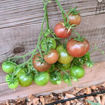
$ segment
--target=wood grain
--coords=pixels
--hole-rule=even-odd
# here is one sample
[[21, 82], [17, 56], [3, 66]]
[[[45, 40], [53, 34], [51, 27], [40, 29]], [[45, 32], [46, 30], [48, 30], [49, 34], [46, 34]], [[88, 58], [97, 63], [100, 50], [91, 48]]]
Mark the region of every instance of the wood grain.
[[[34, 24], [33, 25], [21, 26], [8, 28], [4, 29], [1, 29], [3, 34], [3, 39], [1, 36], [0, 41], [0, 45], [2, 45], [0, 51], [0, 59], [5, 59], [9, 56], [14, 55], [13, 50], [16, 46], [24, 46], [25, 50], [25, 52], [27, 52], [31, 50], [35, 47], [37, 41], [38, 33], [40, 28], [41, 27]], [[78, 26], [76, 30], [80, 33], [80, 34], [84, 36], [89, 40], [91, 48], [90, 46], [90, 48], [92, 60], [95, 62], [98, 62], [105, 61], [105, 54], [103, 54], [102, 55], [101, 50], [105, 51], [105, 18], [105, 14], [100, 14], [102, 15], [97, 15], [82, 17], [82, 22], [79, 27]], [[0, 83], [3, 83], [5, 79], [4, 79], [5, 74], [0, 71]], [[94, 49], [95, 45], [97, 45], [99, 49], [100, 50], [94, 51]], [[51, 21], [51, 27], [54, 27], [54, 24], [56, 24], [55, 20], [53, 23]], [[6, 39], [7, 32], [11, 34], [8, 34], [8, 38]], [[14, 40], [14, 37], [16, 37], [16, 40]], [[6, 30], [5, 34], [4, 31], [4, 30]], [[5, 46], [7, 47], [3, 47], [3, 45]], [[13, 40], [15, 41], [10, 41]], [[19, 53], [22, 54], [24, 53]], [[37, 29], [37, 33], [36, 31]]]
[[53, 85], [50, 83], [49, 83], [45, 86], [41, 87], [34, 84], [26, 88], [20, 87], [15, 90], [12, 90], [8, 89], [8, 87], [6, 83], [0, 84], [0, 102], [8, 99], [14, 99], [18, 97], [22, 97], [32, 94], [40, 95], [44, 94], [42, 95], [48, 94], [52, 92], [54, 92], [58, 93], [64, 91], [66, 91], [74, 87], [85, 87], [93, 85], [99, 84], [103, 82], [105, 82], [105, 62], [101, 62], [101, 63], [94, 64], [96, 65], [92, 68], [86, 68], [86, 73], [85, 77], [80, 80], [78, 81], [80, 82], [76, 82], [71, 85], [73, 86], [68, 86], [67, 84], [63, 83], [59, 85]]
[[[0, 61], [2, 61], [8, 57], [9, 56], [10, 56], [14, 55], [13, 50], [18, 46], [24, 46], [25, 50], [25, 52], [23, 53], [25, 53], [35, 48], [36, 42], [37, 42], [37, 38], [39, 34], [40, 28], [40, 23], [37, 25], [38, 24], [23, 25], [15, 27], [7, 28], [0, 29], [0, 35], [1, 33], [0, 42]], [[89, 40], [91, 48], [91, 51], [94, 47], [95, 42], [96, 44], [99, 48], [100, 49], [105, 51], [105, 46], [104, 48], [105, 44], [105, 14], [100, 14], [102, 15], [94, 15], [90, 16], [82, 17], [82, 22], [80, 26], [78, 26], [77, 31], [81, 33], [80, 34], [84, 36]], [[98, 61], [103, 61], [105, 55], [102, 55], [99, 51], [97, 52], [97, 51], [93, 53], [95, 54], [92, 54], [93, 60], [97, 62]], [[50, 24], [53, 29], [54, 25], [59, 21], [50, 21]], [[100, 60], [99, 58], [100, 55]], [[98, 60], [97, 58], [98, 56]]]

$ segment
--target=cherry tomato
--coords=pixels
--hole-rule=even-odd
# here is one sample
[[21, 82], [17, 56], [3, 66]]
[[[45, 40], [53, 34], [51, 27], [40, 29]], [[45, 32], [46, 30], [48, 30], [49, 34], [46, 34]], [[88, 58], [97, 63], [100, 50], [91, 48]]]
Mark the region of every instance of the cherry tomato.
[[15, 70], [16, 66], [16, 64], [10, 61], [4, 61], [2, 64], [2, 70], [7, 73], [11, 73]]
[[70, 75], [73, 77], [78, 79], [83, 77], [85, 75], [85, 71], [82, 67], [76, 66], [72, 66], [70, 70]]
[[64, 82], [70, 85], [71, 83], [71, 79], [69, 74], [67, 75], [64, 74], [62, 78], [63, 78]]
[[65, 71], [70, 69], [70, 63], [66, 64], [62, 64], [58, 62], [54, 65], [58, 68], [60, 69], [58, 70], [64, 70], [62, 71], [66, 70]]
[[12, 75], [6, 75], [6, 82], [8, 83], [8, 87], [11, 89], [14, 89], [18, 87], [19, 83], [17, 78], [16, 77], [12, 77]]
[[69, 16], [69, 22], [72, 26], [72, 24], [79, 25], [81, 21], [81, 16], [78, 14], [75, 15], [71, 14]]
[[56, 47], [56, 42], [54, 38], [49, 37], [49, 39], [48, 37], [46, 41], [44, 40], [42, 40], [41, 45], [42, 51], [46, 51], [48, 46], [48, 49], [55, 49]]
[[73, 59], [73, 57], [68, 54], [66, 50], [67, 49], [63, 49], [65, 48], [61, 45], [60, 44], [57, 48], [58, 54], [59, 52], [59, 57], [58, 62], [63, 64], [67, 64], [71, 62]]
[[51, 83], [57, 85], [55, 84], [60, 84], [61, 82], [61, 76], [60, 72], [54, 72], [50, 73], [50, 81]]
[[63, 22], [59, 22], [61, 23], [56, 24], [55, 28], [54, 26], [54, 31], [57, 37], [62, 38], [67, 38], [71, 35], [71, 31], [73, 30], [69, 29], [68, 29], [65, 27]]
[[41, 62], [39, 57], [41, 56], [38, 54], [34, 56], [33, 59], [33, 64], [34, 68], [38, 70], [40, 72], [46, 71], [52, 66], [46, 62]]
[[22, 67], [17, 67], [16, 70], [16, 76], [19, 77], [19, 76], [27, 71], [27, 69]]
[[70, 68], [70, 63], [66, 64], [62, 64], [62, 69], [65, 70], [71, 69]]
[[40, 73], [34, 76], [34, 81], [37, 85], [42, 86], [46, 85], [47, 84], [49, 80], [49, 76], [48, 72], [38, 72]]
[[46, 56], [45, 54], [44, 59], [48, 64], [52, 64], [56, 63], [59, 57], [59, 55], [57, 51], [55, 50], [50, 50], [50, 51]]
[[77, 41], [73, 39], [72, 39], [68, 41], [67, 46], [67, 51], [71, 56], [76, 57], [82, 57], [83, 56], [88, 52], [89, 48], [89, 42], [88, 41], [84, 39], [84, 41], [80, 42], [82, 41]]
[[33, 79], [33, 75], [31, 74], [23, 73], [20, 75], [19, 75], [18, 79], [19, 77], [19, 82], [22, 87], [26, 87], [32, 84]]

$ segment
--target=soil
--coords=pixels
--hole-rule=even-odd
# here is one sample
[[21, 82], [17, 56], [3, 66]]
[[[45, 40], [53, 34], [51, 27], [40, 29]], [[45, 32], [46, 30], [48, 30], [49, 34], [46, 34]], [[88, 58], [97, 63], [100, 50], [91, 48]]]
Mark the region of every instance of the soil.
[[[15, 100], [8, 100], [5, 102], [1, 104], [0, 105], [45, 105], [50, 103], [53, 102], [60, 100], [71, 98], [81, 95], [88, 94], [90, 94], [94, 92], [98, 92], [104, 90], [105, 90], [105, 83], [95, 86], [93, 86], [85, 88], [74, 88], [71, 90], [61, 93], [58, 94], [54, 93], [49, 94], [51, 95], [41, 96], [35, 96], [34, 93], [28, 96], [23, 98], [19, 98]], [[105, 105], [105, 94], [100, 94], [98, 95], [93, 96], [82, 98], [77, 100], [77, 99], [70, 101], [66, 101], [68, 102], [56, 104], [57, 105]], [[90, 104], [88, 101], [96, 103], [97, 104]]]

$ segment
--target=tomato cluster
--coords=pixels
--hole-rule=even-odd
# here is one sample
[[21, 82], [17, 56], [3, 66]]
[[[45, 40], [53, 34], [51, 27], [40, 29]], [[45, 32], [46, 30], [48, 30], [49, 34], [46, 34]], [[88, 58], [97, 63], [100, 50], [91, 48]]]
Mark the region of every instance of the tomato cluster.
[[[77, 9], [71, 9], [71, 11], [67, 13], [67, 18], [65, 14], [64, 16], [65, 16], [64, 22], [60, 22], [54, 26], [54, 32], [53, 32], [49, 29], [49, 25], [47, 28], [48, 28], [47, 31], [43, 32], [44, 36], [43, 38], [38, 40], [38, 42], [37, 46], [38, 50], [36, 54], [32, 53], [31, 58], [28, 63], [26, 62], [21, 65], [21, 66], [18, 64], [10, 60], [4, 61], [2, 64], [2, 68], [4, 72], [8, 73], [6, 77], [6, 82], [8, 83], [8, 87], [12, 89], [14, 89], [18, 87], [18, 85], [21, 85], [22, 87], [26, 87], [32, 84], [33, 80], [34, 82], [34, 83], [40, 86], [42, 86], [46, 85], [49, 81], [53, 84], [60, 84], [62, 80], [66, 83], [71, 84], [71, 80], [77, 81], [77, 80], [81, 78], [85, 75], [85, 71], [83, 67], [84, 63], [85, 64], [90, 67], [92, 67], [92, 63], [90, 58], [89, 47], [89, 42], [84, 38], [80, 37], [80, 35], [77, 35], [77, 37], [71, 38], [70, 37], [73, 31], [72, 27], [73, 28], [80, 24], [81, 20], [81, 16], [80, 15], [76, 10]], [[49, 34], [53, 34], [54, 33], [53, 37], [48, 36]], [[64, 41], [61, 40], [63, 39]]]

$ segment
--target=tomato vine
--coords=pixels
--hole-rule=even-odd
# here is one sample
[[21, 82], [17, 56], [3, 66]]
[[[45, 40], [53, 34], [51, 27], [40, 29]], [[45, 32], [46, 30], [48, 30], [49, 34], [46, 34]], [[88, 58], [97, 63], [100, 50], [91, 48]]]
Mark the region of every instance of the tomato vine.
[[[17, 87], [19, 83], [22, 86], [27, 86], [31, 85], [33, 79], [37, 85], [38, 85], [42, 86], [47, 84], [48, 82], [49, 81], [54, 84], [60, 84], [62, 80], [66, 83], [71, 85], [71, 81], [74, 77], [76, 80], [83, 77], [85, 73], [85, 71], [82, 67], [84, 66], [82, 65], [88, 65], [86, 66], [92, 67], [92, 62], [90, 58], [90, 53], [88, 53], [89, 48], [89, 44], [87, 40], [86, 42], [85, 39], [80, 36], [80, 34], [74, 31], [73, 32], [79, 37], [71, 39], [70, 40], [70, 36], [72, 31], [76, 25], [77, 24], [72, 24], [71, 25], [69, 17], [70, 18], [69, 14], [79, 15], [77, 14], [80, 12], [76, 11], [76, 8], [71, 8], [67, 14], [58, 0], [55, 0], [62, 14], [63, 22], [58, 23], [54, 28], [54, 33], [53, 30], [50, 28], [48, 16], [48, 12], [47, 7], [50, 2], [50, 0], [43, 0], [43, 4], [44, 16], [42, 21], [41, 28], [36, 47], [33, 51], [29, 52], [24, 55], [20, 56], [16, 56], [8, 58], [7, 60], [3, 62], [2, 67], [3, 71], [7, 73], [10, 73], [5, 77], [9, 77], [6, 79], [6, 83], [7, 81], [9, 87], [13, 89]], [[62, 44], [62, 42], [61, 37], [64, 41]], [[82, 44], [83, 47], [82, 48], [80, 44]], [[70, 75], [70, 70], [72, 70], [72, 71]], [[74, 47], [75, 46], [79, 46], [78, 47]], [[19, 62], [19, 60], [21, 61], [23, 62]], [[46, 25], [46, 27], [43, 26]], [[73, 47], [75, 48], [74, 50]], [[14, 64], [15, 61], [15, 66]], [[78, 75], [77, 73], [78, 71]]]

